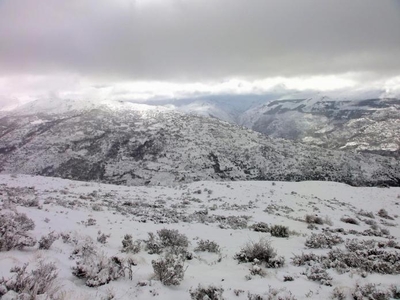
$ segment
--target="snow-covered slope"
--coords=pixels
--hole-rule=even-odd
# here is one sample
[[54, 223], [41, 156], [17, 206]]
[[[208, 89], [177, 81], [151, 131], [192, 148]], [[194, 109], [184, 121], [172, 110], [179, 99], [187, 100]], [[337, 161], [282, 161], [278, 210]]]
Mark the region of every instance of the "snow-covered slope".
[[271, 137], [277, 137], [296, 141], [312, 145], [317, 145], [329, 149], [338, 149], [380, 154], [400, 158], [400, 99], [371, 99], [361, 100], [335, 99], [324, 96], [316, 95], [310, 98], [274, 100], [267, 96], [253, 97], [249, 95], [238, 98], [233, 97], [200, 99], [171, 100], [157, 103], [186, 113], [213, 117], [255, 130]]
[[192, 102], [188, 104], [177, 106], [173, 106], [173, 108], [179, 111], [190, 114], [207, 117], [216, 118], [228, 122], [232, 123], [236, 123], [236, 117], [237, 113], [231, 106], [228, 110], [228, 107], [219, 105], [219, 104], [211, 101], [203, 100], [197, 100], [199, 101]]
[[279, 137], [331, 149], [340, 149], [374, 153], [399, 157], [400, 153], [400, 99], [377, 99], [354, 101], [347, 101], [333, 100], [326, 97], [295, 100], [277, 100], [252, 108], [240, 116], [238, 123], [272, 137]]
[[[200, 283], [205, 287], [212, 285], [222, 290], [222, 297], [213, 299], [261, 300], [296, 299], [386, 299], [398, 297], [400, 268], [399, 255], [400, 224], [398, 219], [400, 188], [359, 188], [331, 182], [303, 182], [299, 183], [269, 182], [199, 182], [172, 187], [126, 187], [42, 177], [0, 175], [0, 216], [24, 213], [34, 222], [34, 229], [23, 233], [28, 237], [38, 240], [49, 234], [57, 238], [48, 250], [40, 249], [38, 244], [18, 250], [0, 252], [0, 294], [16, 295], [1, 284], [1, 277], [12, 287], [15, 281], [10, 269], [28, 264], [28, 272], [40, 266], [40, 262], [54, 265], [58, 274], [55, 285], [47, 291], [55, 299], [207, 299], [190, 297], [190, 290], [195, 290]], [[178, 286], [165, 286], [155, 277], [152, 262], [164, 257], [168, 249], [159, 254], [148, 254], [149, 232], [156, 234], [161, 229], [177, 230], [189, 239], [187, 250], [193, 257], [184, 261], [184, 275]], [[285, 264], [277, 268], [268, 268], [262, 263], [239, 263], [235, 257], [247, 243], [256, 243], [261, 239], [267, 240]], [[85, 286], [97, 283], [88, 281], [87, 277], [103, 278], [109, 259], [115, 262], [133, 262], [131, 280], [127, 268], [125, 275], [96, 287]], [[195, 251], [201, 239], [216, 242], [220, 248], [220, 252]], [[289, 236], [285, 238], [273, 236], [266, 230], [274, 225], [288, 226]], [[134, 252], [123, 252], [123, 238], [128, 233], [139, 246]], [[72, 274], [78, 265], [87, 267], [87, 273]], [[299, 266], [294, 262], [305, 255], [312, 258]], [[319, 224], [305, 222], [306, 216], [320, 218]], [[39, 282], [47, 273], [35, 274], [35, 282]], [[332, 244], [324, 241], [324, 237], [330, 239]], [[254, 228], [266, 229], [257, 233]], [[348, 223], [351, 218], [358, 224]], [[114, 263], [114, 268], [118, 270], [118, 264]], [[43, 295], [39, 299], [50, 299]]]
[[348, 183], [354, 185], [400, 185], [400, 163], [393, 159], [370, 155], [361, 155], [339, 151], [331, 151], [278, 139], [272, 139], [250, 130], [211, 118], [187, 115], [163, 108], [150, 106], [115, 102], [106, 102], [84, 109], [63, 103], [69, 109], [57, 114], [54, 109], [30, 106], [31, 113], [24, 108], [0, 119], [0, 170], [4, 173], [16, 173], [35, 174], [75, 179], [132, 185], [152, 184], [152, 185], [201, 180], [328, 180]]

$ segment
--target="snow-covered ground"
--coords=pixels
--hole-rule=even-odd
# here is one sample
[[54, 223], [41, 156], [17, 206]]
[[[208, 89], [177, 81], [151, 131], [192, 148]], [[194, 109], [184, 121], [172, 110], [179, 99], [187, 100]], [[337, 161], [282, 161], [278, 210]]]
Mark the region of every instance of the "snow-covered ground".
[[[31, 269], [40, 261], [54, 262], [58, 270], [57, 282], [59, 299], [190, 299], [190, 290], [196, 289], [199, 284], [207, 286], [212, 284], [223, 289], [223, 299], [289, 299], [290, 292], [297, 299], [330, 299], [334, 292], [342, 291], [350, 300], [357, 284], [363, 286], [369, 283], [381, 284], [378, 289], [389, 290], [390, 285], [399, 285], [400, 262], [392, 260], [392, 274], [353, 268], [347, 269], [325, 268], [331, 279], [326, 286], [323, 281], [314, 281], [306, 277], [313, 267], [318, 267], [318, 262], [313, 262], [309, 265], [295, 266], [292, 260], [293, 256], [311, 252], [317, 255], [325, 255], [333, 249], [311, 249], [305, 245], [312, 233], [320, 234], [329, 231], [344, 241], [332, 247], [345, 251], [346, 239], [369, 240], [381, 241], [379, 250], [399, 255], [400, 251], [396, 243], [399, 239], [400, 188], [360, 188], [332, 182], [199, 182], [171, 187], [129, 187], [25, 175], [0, 175], [1, 214], [12, 212], [24, 213], [35, 222], [35, 228], [29, 233], [38, 240], [51, 232], [71, 236], [70, 241], [64, 242], [61, 237], [53, 243], [49, 250], [39, 250], [37, 246], [0, 252], [0, 276], [10, 277], [10, 268], [28, 262]], [[152, 261], [160, 258], [164, 254], [148, 254], [142, 241], [140, 253], [122, 253], [122, 240], [126, 234], [131, 234], [134, 240], [149, 240], [148, 232], [156, 233], [163, 228], [177, 230], [188, 237], [190, 243], [187, 250], [194, 257], [184, 261], [185, 275], [179, 286], [166, 286], [154, 277]], [[78, 259], [71, 253], [83, 243], [88, 243], [108, 257], [132, 258], [134, 262], [132, 279], [122, 277], [98, 287], [87, 287], [84, 280], [72, 275]], [[261, 264], [264, 275], [250, 275], [250, 269], [257, 270], [251, 263], [239, 263], [234, 257], [247, 242], [258, 242], [260, 238], [265, 238], [285, 261], [284, 267], [268, 268]], [[255, 232], [251, 226], [259, 222], [287, 226], [290, 234], [287, 238], [275, 237], [267, 232]], [[213, 253], [194, 251], [200, 239], [215, 241], [220, 247], [220, 253]], [[311, 225], [304, 221], [306, 215], [321, 217], [324, 223]], [[98, 242], [99, 232], [110, 235], [105, 244]], [[344, 217], [354, 218], [358, 225], [340, 221]], [[288, 298], [267, 298], [267, 292], [283, 296]], [[373, 213], [373, 218], [360, 215], [360, 210]], [[384, 208], [389, 216], [380, 217], [377, 213]], [[256, 294], [266, 298], [256, 298]], [[290, 276], [294, 281], [287, 281]]]

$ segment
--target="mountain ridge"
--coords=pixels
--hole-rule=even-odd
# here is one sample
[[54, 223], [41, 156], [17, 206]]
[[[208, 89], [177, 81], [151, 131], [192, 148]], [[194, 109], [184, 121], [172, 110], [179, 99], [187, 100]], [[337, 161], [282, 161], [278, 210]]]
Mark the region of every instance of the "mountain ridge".
[[[400, 158], [400, 100], [396, 98], [376, 98], [356, 100], [338, 99], [320, 95], [309, 98], [287, 99], [268, 99], [252, 102], [250, 98], [247, 104], [243, 104], [239, 110], [232, 110], [227, 101], [222, 101], [210, 99], [192, 99], [192, 103], [187, 100], [179, 106], [175, 100], [174, 108], [187, 113], [214, 117], [255, 130], [271, 137], [277, 137], [335, 150], [346, 150], [384, 155]], [[226, 118], [225, 113], [229, 114]]]
[[81, 180], [130, 185], [164, 185], [202, 180], [286, 180], [291, 181], [316, 180], [344, 182], [353, 185], [391, 185], [396, 186], [400, 185], [400, 166], [396, 160], [373, 155], [362, 155], [340, 151], [327, 150], [279, 139], [273, 139], [248, 129], [215, 119], [185, 114], [170, 109], [109, 101], [107, 105], [99, 104], [89, 109], [69, 107], [68, 111], [57, 113], [31, 109], [32, 114], [22, 109], [0, 119], [0, 170], [4, 173], [19, 173], [50, 176]]

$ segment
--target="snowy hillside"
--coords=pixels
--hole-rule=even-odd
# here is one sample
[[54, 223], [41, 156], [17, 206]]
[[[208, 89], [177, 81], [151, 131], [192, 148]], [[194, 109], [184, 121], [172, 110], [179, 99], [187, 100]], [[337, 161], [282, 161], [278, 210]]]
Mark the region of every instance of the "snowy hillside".
[[[269, 182], [199, 182], [171, 187], [126, 187], [42, 177], [0, 175], [1, 222], [0, 247], [0, 297], [11, 300], [18, 293], [42, 293], [37, 299], [98, 299], [201, 299], [208, 292], [217, 299], [398, 299], [400, 291], [398, 279], [400, 272], [399, 188], [359, 188], [331, 182], [303, 182], [299, 183]], [[248, 250], [259, 244], [262, 250], [257, 254], [244, 250], [249, 242]], [[167, 269], [159, 270], [161, 264], [166, 264]]]
[[196, 101], [185, 105], [175, 106], [172, 107], [178, 111], [179, 111], [200, 116], [215, 118], [219, 119], [223, 121], [229, 122], [234, 124], [236, 121], [236, 116], [237, 114], [233, 108], [229, 108], [225, 106], [221, 108], [218, 104], [211, 101]]
[[316, 180], [344, 182], [354, 185], [378, 185], [383, 184], [395, 186], [400, 184], [400, 163], [393, 159], [370, 155], [362, 155], [337, 151], [331, 151], [278, 139], [271, 139], [253, 131], [211, 118], [188, 115], [160, 107], [120, 102], [91, 103], [75, 106], [74, 102], [62, 101], [60, 105], [61, 113], [56, 113], [57, 104], [43, 107], [41, 102], [24, 107], [0, 119], [0, 170], [4, 173], [20, 173], [50, 176], [82, 180], [131, 185], [166, 185], [174, 183], [204, 180], [286, 180], [290, 181], [309, 180]]
[[294, 100], [277, 100], [250, 109], [240, 116], [238, 123], [269, 136], [283, 138], [330, 149], [355, 150], [361, 152], [367, 152], [398, 157], [400, 153], [400, 99], [376, 99], [356, 101], [341, 101], [322, 97], [322, 98]]
[[237, 99], [222, 101], [212, 99], [202, 100], [192, 99], [192, 101], [186, 100], [180, 106], [178, 101], [174, 101], [174, 108], [183, 112], [198, 115], [210, 116], [258, 131], [271, 137], [277, 137], [331, 149], [354, 150], [360, 152], [375, 153], [390, 156], [399, 157], [400, 153], [400, 99], [382, 99], [350, 100], [334, 99], [324, 96], [316, 96], [309, 98], [283, 100], [257, 99], [240, 99], [241, 106]]

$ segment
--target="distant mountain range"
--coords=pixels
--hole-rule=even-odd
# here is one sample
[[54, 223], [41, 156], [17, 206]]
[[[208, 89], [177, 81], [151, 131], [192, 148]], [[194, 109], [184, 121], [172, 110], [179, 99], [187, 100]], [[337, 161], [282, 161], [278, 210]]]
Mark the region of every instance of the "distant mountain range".
[[[23, 173], [101, 182], [132, 185], [164, 185], [201, 180], [285, 180], [289, 181], [312, 180], [325, 180], [341, 182], [359, 186], [380, 185], [400, 186], [400, 165], [396, 158], [323, 149], [287, 140], [268, 137], [249, 129], [213, 118], [186, 114], [167, 107], [142, 105], [115, 101], [97, 102], [91, 101], [47, 100], [33, 102], [4, 114], [0, 119], [0, 171], [4, 173]], [[284, 107], [285, 102], [271, 102], [269, 108], [285, 112], [305, 110]], [[255, 116], [269, 116], [263, 112]], [[250, 117], [251, 108], [246, 114]], [[295, 104], [301, 106], [300, 101]]]
[[277, 137], [335, 150], [348, 150], [360, 152], [374, 153], [389, 156], [400, 157], [400, 99], [392, 99], [341, 100], [318, 96], [313, 98], [303, 99], [278, 100], [264, 99], [258, 99], [249, 101], [233, 99], [233, 101], [217, 99], [194, 99], [190, 101], [174, 102], [173, 107], [182, 112], [217, 118], [235, 124], [247, 127], [271, 137]]

